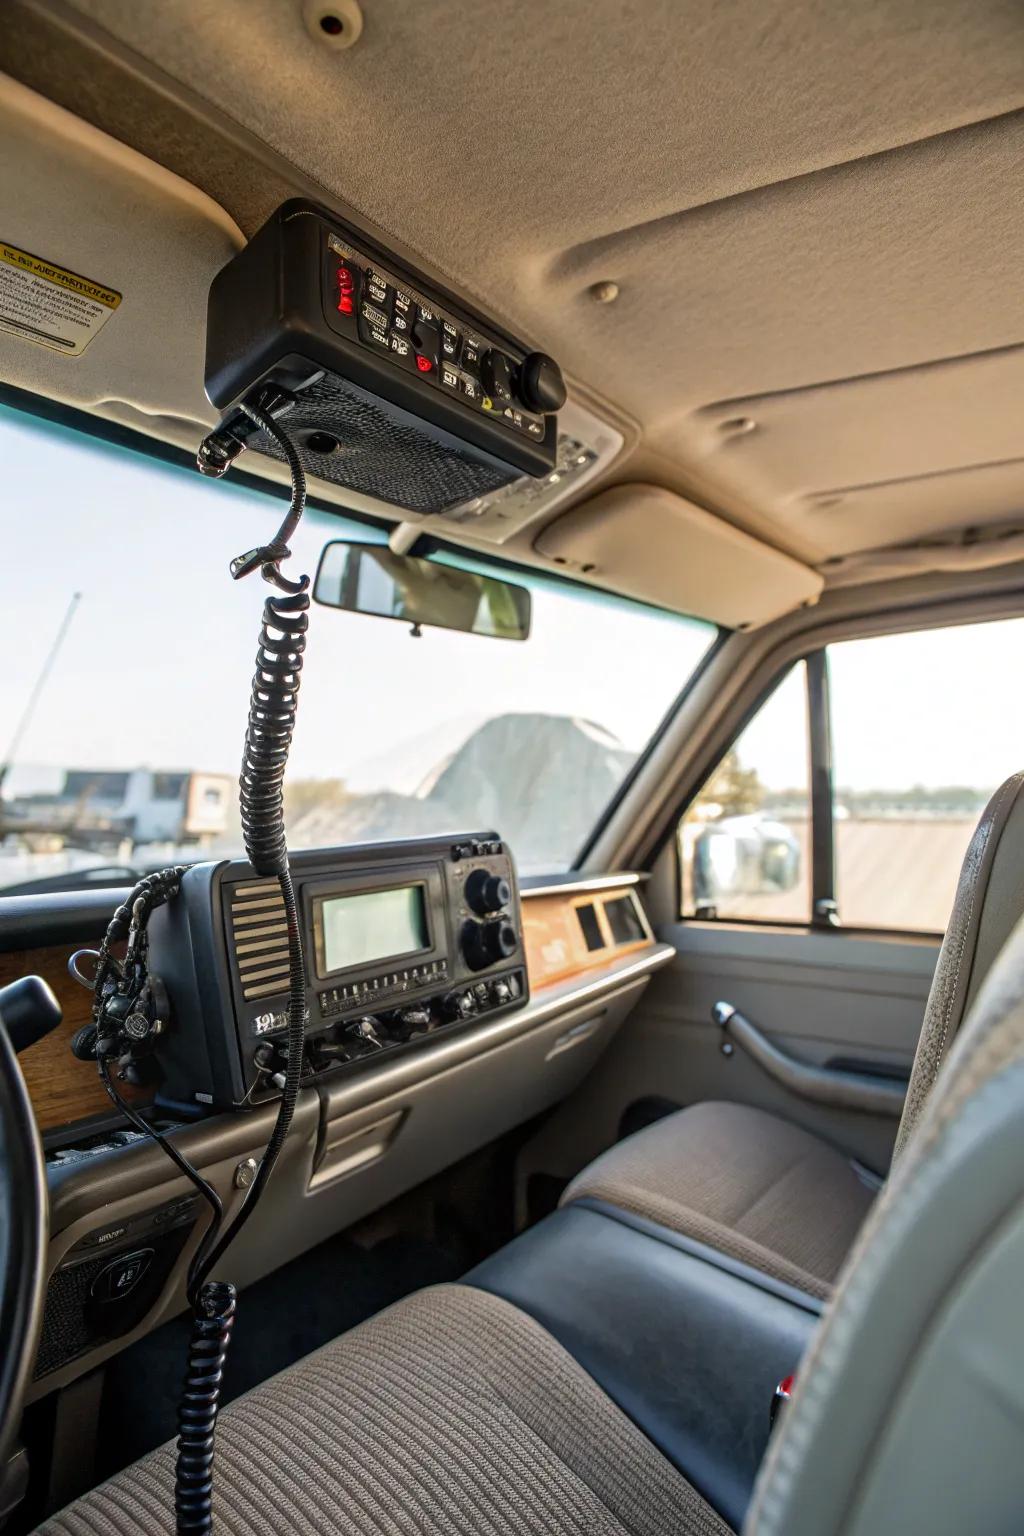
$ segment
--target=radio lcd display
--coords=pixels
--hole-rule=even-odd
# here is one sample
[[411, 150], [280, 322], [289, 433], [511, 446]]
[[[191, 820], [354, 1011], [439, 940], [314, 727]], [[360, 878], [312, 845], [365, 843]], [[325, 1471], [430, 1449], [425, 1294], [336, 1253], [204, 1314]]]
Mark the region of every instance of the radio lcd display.
[[335, 897], [326, 897], [318, 901], [315, 917], [318, 969], [321, 976], [387, 959], [397, 958], [426, 949], [429, 945], [424, 886], [420, 884]]

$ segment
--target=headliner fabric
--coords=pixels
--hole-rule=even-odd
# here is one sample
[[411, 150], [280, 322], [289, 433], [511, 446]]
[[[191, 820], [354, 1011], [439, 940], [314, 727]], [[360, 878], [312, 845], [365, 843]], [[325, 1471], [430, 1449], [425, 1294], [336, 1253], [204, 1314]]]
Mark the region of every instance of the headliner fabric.
[[817, 1297], [829, 1297], [834, 1280], [875, 1195], [845, 1158], [814, 1136], [766, 1112], [738, 1104], [708, 1101], [668, 1116], [612, 1147], [571, 1182], [560, 1203], [588, 1197], [621, 1207], [695, 1239]]
[[[357, 46], [340, 53], [323, 49], [305, 33], [297, 0], [164, 1], [71, 0], [76, 10], [274, 148], [304, 174], [430, 261], [457, 286], [561, 360], [573, 377], [643, 426], [646, 467], [629, 473], [656, 477], [807, 561], [825, 557], [1019, 515], [1020, 473], [990, 446], [1013, 430], [1015, 396], [986, 389], [985, 353], [1017, 343], [1024, 331], [1024, 295], [1017, 277], [1024, 184], [1024, 10], [1003, 0], [873, 0], [848, 8], [804, 0], [752, 9], [741, 1], [651, 0], [626, 8], [617, 0], [524, 0], [516, 6], [461, 0], [426, 5], [374, 0]], [[78, 93], [92, 113], [130, 113], [111, 127], [160, 155], [179, 154], [196, 180], [238, 215], [267, 212], [258, 177], [233, 175], [185, 134], [154, 133], [154, 101], [107, 89], [107, 105], [83, 82]], [[960, 406], [952, 434], [938, 427], [925, 371], [939, 359], [957, 360]], [[616, 304], [593, 304], [587, 285], [612, 278], [620, 287]], [[819, 402], [800, 393], [837, 384], [822, 431]], [[880, 420], [881, 428], [846, 451], [862, 419]], [[759, 429], [736, 437], [726, 424], [748, 415]], [[10, 27], [7, 68], [17, 67], [19, 42]], [[79, 47], [69, 67], [92, 72]], [[845, 489], [844, 504], [817, 505]]]
[[[501, 1299], [468, 1287], [443, 1285], [410, 1297], [256, 1389], [223, 1412], [217, 1433], [215, 1530], [223, 1536], [470, 1536], [727, 1536], [728, 1527], [540, 1325]], [[39, 1536], [173, 1536], [172, 1450], [165, 1446], [42, 1525]]]
[[1024, 912], [1024, 773], [1018, 773], [1003, 782], [985, 809], [967, 851], [928, 1000], [893, 1156], [901, 1156], [961, 1025], [992, 966]]

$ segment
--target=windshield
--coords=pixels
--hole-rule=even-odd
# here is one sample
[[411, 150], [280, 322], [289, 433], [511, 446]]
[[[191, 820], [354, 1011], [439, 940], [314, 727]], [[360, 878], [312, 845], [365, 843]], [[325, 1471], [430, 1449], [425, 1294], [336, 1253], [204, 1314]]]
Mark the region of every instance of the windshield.
[[[0, 459], [4, 472], [6, 585], [0, 621], [6, 670], [0, 744], [0, 891], [126, 884], [137, 873], [171, 862], [240, 853], [236, 781], [265, 586], [257, 577], [232, 584], [228, 560], [273, 533], [282, 503], [228, 478], [221, 482], [0, 406]], [[526, 642], [507, 642], [432, 628], [416, 639], [403, 623], [313, 606], [286, 795], [290, 846], [306, 847], [494, 828], [507, 838], [524, 873], [568, 869], [714, 637], [713, 627], [517, 570], [533, 597], [532, 633]], [[290, 571], [312, 573], [329, 538], [385, 539], [361, 522], [310, 509], [294, 541]], [[486, 572], [485, 563], [442, 557]]]

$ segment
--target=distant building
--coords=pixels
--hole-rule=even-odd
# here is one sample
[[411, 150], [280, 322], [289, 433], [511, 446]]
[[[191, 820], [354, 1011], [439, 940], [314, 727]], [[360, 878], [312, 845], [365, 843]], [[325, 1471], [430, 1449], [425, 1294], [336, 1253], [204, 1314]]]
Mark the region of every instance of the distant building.
[[116, 836], [140, 844], [161, 842], [202, 843], [224, 835], [234, 803], [234, 781], [230, 775], [200, 772], [139, 769], [124, 770], [71, 769], [64, 771], [61, 786], [55, 793], [23, 794], [4, 805], [8, 831], [16, 831], [22, 822], [38, 829], [89, 835], [91, 840]]

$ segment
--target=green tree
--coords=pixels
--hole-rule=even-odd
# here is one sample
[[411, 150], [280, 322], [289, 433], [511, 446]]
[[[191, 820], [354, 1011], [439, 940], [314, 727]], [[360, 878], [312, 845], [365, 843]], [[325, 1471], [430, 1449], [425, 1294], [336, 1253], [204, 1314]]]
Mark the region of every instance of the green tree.
[[755, 768], [744, 768], [740, 763], [737, 751], [734, 747], [728, 751], [695, 800], [690, 814], [709, 804], [720, 806], [722, 817], [749, 814], [763, 808], [765, 791]]

